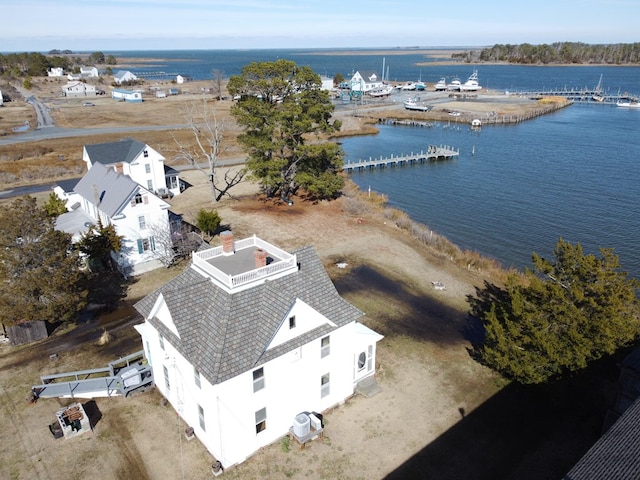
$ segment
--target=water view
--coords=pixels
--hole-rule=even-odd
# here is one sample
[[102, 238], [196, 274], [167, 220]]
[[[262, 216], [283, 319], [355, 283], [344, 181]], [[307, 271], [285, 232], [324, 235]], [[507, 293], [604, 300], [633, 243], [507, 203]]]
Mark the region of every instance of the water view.
[[[360, 187], [388, 195], [390, 204], [407, 212], [414, 220], [423, 223], [460, 246], [499, 260], [503, 265], [521, 268], [531, 265], [531, 252], [549, 256], [559, 236], [569, 241], [581, 243], [587, 253], [597, 253], [600, 247], [614, 248], [624, 269], [640, 279], [640, 256], [636, 247], [640, 233], [640, 170], [637, 164], [640, 154], [640, 110], [628, 110], [609, 105], [578, 103], [554, 113], [516, 125], [486, 126], [476, 133], [466, 125], [439, 122], [430, 128], [381, 126], [379, 135], [343, 139], [346, 160], [421, 151], [429, 145], [449, 145], [460, 150], [459, 160], [392, 170], [359, 172], [350, 175]], [[384, 62], [390, 80], [435, 82], [441, 77], [465, 79], [474, 69], [478, 70], [481, 85], [501, 93], [535, 90], [594, 88], [600, 81], [605, 93], [640, 93], [640, 67], [590, 66], [443, 65], [421, 52], [385, 56], [379, 52], [363, 50], [356, 54], [324, 50], [192, 50], [188, 51], [113, 52], [122, 64], [129, 58], [154, 58], [158, 61], [137, 68], [190, 75], [195, 79], [211, 79], [213, 69], [230, 76], [240, 73], [242, 66], [253, 61], [271, 61], [281, 58], [291, 59], [300, 65], [308, 65], [321, 75], [332, 76], [339, 72], [347, 78], [356, 70], [382, 72]]]

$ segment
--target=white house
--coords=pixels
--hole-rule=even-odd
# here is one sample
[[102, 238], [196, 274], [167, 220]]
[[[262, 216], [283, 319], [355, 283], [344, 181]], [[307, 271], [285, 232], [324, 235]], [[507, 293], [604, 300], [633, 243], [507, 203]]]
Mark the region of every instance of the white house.
[[189, 76], [180, 74], [176, 76], [176, 83], [179, 84], [183, 84], [192, 81], [192, 78]]
[[119, 101], [123, 101], [133, 103], [139, 103], [143, 101], [142, 96], [142, 92], [139, 90], [117, 89], [112, 89], [112, 98]]
[[51, 67], [47, 72], [47, 76], [52, 77], [63, 77], [64, 75], [64, 69], [61, 67]]
[[354, 74], [349, 83], [351, 91], [359, 91], [365, 93], [383, 87], [383, 82], [379, 79], [375, 73], [369, 73], [361, 74], [359, 71]]
[[72, 81], [61, 87], [63, 94], [67, 97], [81, 97], [96, 96], [97, 92], [95, 86], [86, 84], [86, 83], [79, 81]]
[[324, 76], [321, 76], [321, 89], [324, 90], [330, 91], [335, 89], [334, 84], [334, 82], [332, 78]]
[[127, 70], [119, 70], [113, 76], [115, 84], [120, 85], [127, 82], [133, 82], [138, 80], [137, 76], [131, 72]]
[[148, 145], [134, 139], [125, 139], [121, 141], [87, 145], [83, 147], [83, 160], [86, 164], [89, 171], [97, 163], [107, 166], [114, 167], [120, 164], [124, 174], [129, 176], [134, 181], [159, 196], [173, 196], [181, 194], [181, 186], [178, 172], [174, 169], [164, 165], [165, 158], [158, 152]]
[[83, 78], [99, 78], [99, 72], [96, 66], [81, 66], [80, 69], [80, 76]]
[[141, 335], [146, 357], [151, 365], [156, 379], [156, 385], [213, 456], [225, 467], [240, 463], [259, 449], [286, 435], [300, 412], [322, 412], [345, 401], [363, 380], [374, 381], [376, 344], [383, 337], [359, 322], [363, 313], [340, 297], [313, 248], [308, 247], [289, 253], [255, 236], [234, 242], [231, 231], [222, 232], [223, 245], [193, 253], [191, 265], [181, 274], [134, 305], [146, 321], [134, 327]]
[[170, 255], [172, 233], [169, 218], [169, 204], [134, 181], [127, 175], [123, 173], [122, 163], [111, 167], [96, 163], [74, 186], [72, 200], [78, 203], [73, 210], [58, 217], [56, 224], [56, 229], [72, 233], [75, 241], [100, 219], [103, 225], [114, 225], [117, 234], [123, 237], [121, 250], [111, 254], [114, 260], [124, 274], [139, 274], [162, 266], [162, 259]]

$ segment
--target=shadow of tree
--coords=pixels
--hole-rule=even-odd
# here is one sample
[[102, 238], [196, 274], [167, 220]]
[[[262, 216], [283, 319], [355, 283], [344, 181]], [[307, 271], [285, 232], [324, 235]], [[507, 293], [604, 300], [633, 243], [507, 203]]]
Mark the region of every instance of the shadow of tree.
[[388, 480], [405, 479], [423, 479], [456, 480], [462, 478], [476, 480], [515, 479], [520, 480], [561, 479], [600, 437], [608, 407], [613, 403], [618, 375], [617, 361], [627, 352], [596, 362], [580, 374], [545, 385], [528, 385], [510, 384], [472, 412], [466, 412], [460, 408], [461, 420], [455, 425], [384, 478]]

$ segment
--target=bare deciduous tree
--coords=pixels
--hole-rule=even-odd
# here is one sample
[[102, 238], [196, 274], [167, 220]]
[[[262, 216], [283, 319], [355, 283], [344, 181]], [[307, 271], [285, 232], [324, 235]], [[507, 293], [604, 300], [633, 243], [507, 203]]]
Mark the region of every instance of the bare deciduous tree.
[[222, 100], [223, 92], [223, 86], [225, 78], [224, 74], [221, 70], [213, 69], [212, 72], [213, 92], [217, 100]]
[[218, 178], [217, 171], [222, 145], [224, 126], [217, 118], [213, 109], [209, 107], [205, 98], [203, 97], [201, 103], [193, 102], [185, 106], [185, 115], [194, 137], [194, 144], [187, 145], [174, 138], [179, 150], [177, 157], [187, 160], [192, 166], [207, 176], [213, 201], [217, 202], [225, 195], [231, 197], [229, 190], [243, 180], [247, 172], [245, 168], [238, 170], [226, 170], [223, 178]]

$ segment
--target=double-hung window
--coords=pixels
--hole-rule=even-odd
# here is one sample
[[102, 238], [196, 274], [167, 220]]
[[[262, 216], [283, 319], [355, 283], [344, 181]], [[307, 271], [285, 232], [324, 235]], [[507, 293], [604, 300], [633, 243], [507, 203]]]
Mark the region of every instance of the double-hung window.
[[254, 393], [258, 391], [263, 389], [265, 386], [264, 369], [265, 368], [261, 367], [253, 371], [253, 389]]
[[258, 434], [266, 429], [266, 422], [267, 418], [266, 407], [255, 412], [255, 420], [256, 434]]
[[321, 339], [321, 358], [323, 358], [329, 355], [330, 353], [330, 338], [331, 337], [327, 336]]
[[323, 398], [329, 395], [330, 393], [330, 373], [327, 373], [321, 376], [321, 398]]

